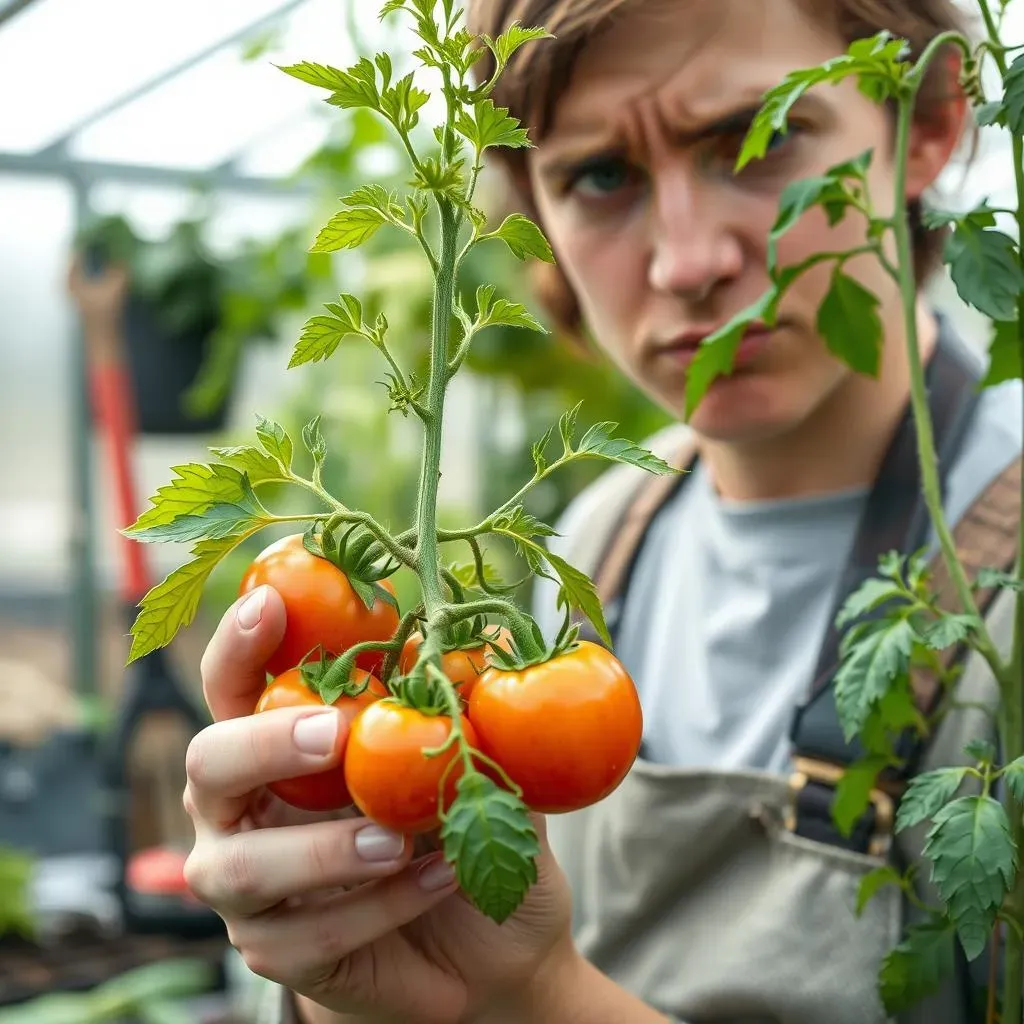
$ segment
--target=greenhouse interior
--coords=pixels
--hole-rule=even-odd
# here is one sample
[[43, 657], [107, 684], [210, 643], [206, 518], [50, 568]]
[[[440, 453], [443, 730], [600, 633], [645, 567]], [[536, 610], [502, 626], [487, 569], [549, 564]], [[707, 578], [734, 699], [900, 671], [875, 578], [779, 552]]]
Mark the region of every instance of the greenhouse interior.
[[[478, 245], [460, 262], [451, 334], [467, 327], [488, 287], [502, 306], [461, 349], [440, 348], [458, 372], [434, 376], [439, 280], [417, 237], [413, 184], [450, 172], [436, 162], [411, 171], [406, 141], [441, 154], [455, 138], [473, 160], [473, 138], [447, 129], [440, 74], [422, 61], [415, 19], [460, 15], [449, 0], [396, 2], [386, 18], [372, 0], [183, 0], [165, 7], [122, 0], [0, 0], [0, 436], [5, 447], [0, 506], [0, 1022], [261, 1024], [266, 981], [240, 951], [230, 926], [190, 888], [186, 863], [198, 835], [184, 803], [190, 744], [218, 717], [204, 689], [204, 660], [255, 559], [274, 541], [322, 527], [337, 558], [376, 555], [380, 575], [362, 580], [371, 607], [415, 608], [423, 542], [402, 548], [400, 534], [428, 522], [455, 535], [469, 523], [491, 524], [483, 556], [470, 545], [442, 544], [443, 579], [458, 602], [465, 587], [493, 609], [506, 600], [528, 611], [538, 582], [564, 587], [552, 629], [570, 612], [593, 617], [590, 583], [541, 554], [571, 503], [615, 463], [640, 458], [601, 440], [605, 427], [639, 445], [680, 419], [619, 356], [569, 335], [537, 297], [537, 238], [497, 230], [511, 209], [504, 179], [489, 160], [473, 170], [474, 203], [503, 244]], [[1003, 113], [958, 148], [935, 184], [936, 206], [962, 214], [986, 203], [995, 213], [972, 230], [1001, 229], [1024, 297], [1024, 271], [1016, 241], [1020, 146]], [[332, 100], [316, 83], [384, 51], [393, 82], [416, 69], [415, 126], [403, 137], [373, 105]], [[996, 317], [964, 292], [1007, 266], [972, 262], [959, 275], [948, 257], [926, 285], [927, 297], [984, 363]], [[357, 242], [324, 239], [357, 189], [375, 217]], [[1024, 0], [994, 0], [1010, 59], [1024, 36]], [[116, 341], [88, 319], [120, 283]], [[568, 428], [608, 456], [569, 458], [553, 473]], [[435, 498], [421, 476], [433, 422], [440, 445]], [[1003, 84], [992, 60], [973, 86], [997, 101]], [[610, 269], [569, 242], [569, 259], [599, 275]], [[351, 509], [400, 538], [394, 553]], [[430, 420], [440, 380], [448, 389], [441, 423]], [[430, 203], [454, 185], [436, 184], [419, 192]], [[213, 553], [198, 582], [186, 574]], [[489, 587], [490, 572], [519, 586]], [[1024, 124], [1024, 92], [1010, 116]], [[512, 4], [531, 13], [558, 3]], [[607, 260], [621, 237], [606, 235]], [[977, 0], [949, 0], [974, 13]], [[547, 465], [534, 444], [547, 437]], [[797, 0], [763, 0], [774, 10]]]

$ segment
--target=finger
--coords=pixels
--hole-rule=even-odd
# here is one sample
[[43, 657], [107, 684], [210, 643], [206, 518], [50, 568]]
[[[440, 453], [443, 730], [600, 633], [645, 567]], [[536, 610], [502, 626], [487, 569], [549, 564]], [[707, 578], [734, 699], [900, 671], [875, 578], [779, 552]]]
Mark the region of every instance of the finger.
[[222, 617], [204, 653], [201, 664], [201, 674], [205, 698], [213, 716], [218, 721], [250, 714], [266, 684], [265, 663], [280, 643], [284, 634], [286, 615], [284, 604], [278, 592], [271, 587], [261, 586], [236, 601]]
[[405, 837], [382, 828], [363, 818], [241, 833], [198, 844], [186, 862], [185, 877], [193, 894], [226, 917], [256, 915], [290, 898], [326, 889], [355, 886], [399, 872], [412, 858], [412, 843]]
[[336, 894], [316, 903], [281, 909], [261, 917], [246, 917], [229, 923], [230, 939], [250, 969], [261, 976], [274, 978], [289, 987], [298, 989], [319, 983], [336, 972], [338, 964], [357, 951], [417, 919], [457, 890], [447, 866], [438, 853], [414, 862], [400, 873], [348, 892]]
[[185, 806], [199, 833], [205, 830], [225, 831], [233, 829], [250, 807], [254, 794], [271, 782], [323, 771], [340, 763], [348, 736], [348, 725], [335, 707], [311, 707], [282, 708], [214, 723], [193, 736], [186, 753], [186, 775]]

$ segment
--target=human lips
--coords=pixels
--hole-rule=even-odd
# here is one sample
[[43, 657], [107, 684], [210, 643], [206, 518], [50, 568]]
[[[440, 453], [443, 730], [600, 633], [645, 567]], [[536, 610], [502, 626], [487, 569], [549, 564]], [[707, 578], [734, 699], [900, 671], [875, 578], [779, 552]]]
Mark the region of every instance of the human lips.
[[[674, 365], [685, 369], [692, 363], [703, 343], [720, 328], [704, 329], [687, 331], [654, 345], [653, 352], [656, 359], [669, 361]], [[773, 331], [766, 324], [750, 324], [743, 335], [736, 349], [733, 368], [739, 368], [751, 362], [765, 347], [770, 341]]]

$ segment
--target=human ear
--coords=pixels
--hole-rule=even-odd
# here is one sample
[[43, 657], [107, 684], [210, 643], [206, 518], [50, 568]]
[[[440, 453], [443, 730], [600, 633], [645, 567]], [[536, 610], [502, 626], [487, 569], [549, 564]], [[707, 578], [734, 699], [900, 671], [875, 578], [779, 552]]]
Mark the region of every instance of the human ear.
[[961, 139], [967, 116], [967, 100], [959, 83], [961, 58], [959, 53], [948, 57], [934, 72], [944, 77], [935, 97], [920, 100], [911, 131], [907, 168], [907, 199], [913, 201], [921, 198], [923, 194], [937, 179], [949, 162]]

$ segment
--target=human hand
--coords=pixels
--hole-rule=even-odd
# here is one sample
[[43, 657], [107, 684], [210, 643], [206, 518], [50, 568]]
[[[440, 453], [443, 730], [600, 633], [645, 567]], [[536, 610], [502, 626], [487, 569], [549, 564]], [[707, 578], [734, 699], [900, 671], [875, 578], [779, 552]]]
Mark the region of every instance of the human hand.
[[194, 738], [188, 753], [185, 804], [196, 829], [196, 841], [185, 870], [191, 890], [225, 920], [231, 940], [250, 969], [336, 1013], [431, 1024], [487, 1019], [492, 1008], [524, 1007], [523, 1019], [530, 1019], [529, 1002], [558, 965], [573, 963], [568, 886], [546, 843], [542, 820], [536, 821], [542, 844], [537, 881], [516, 913], [500, 926], [478, 912], [458, 890], [440, 854], [416, 849], [409, 838], [387, 833], [352, 811], [339, 818], [301, 814], [278, 801], [266, 787], [269, 782], [336, 765], [343, 752], [347, 728], [338, 712], [295, 708], [250, 714], [265, 684], [264, 664], [284, 633], [285, 609], [277, 591], [263, 586], [236, 603], [223, 617], [202, 661], [204, 693], [216, 722]]
[[86, 273], [82, 254], [77, 252], [73, 256], [69, 267], [67, 281], [68, 292], [74, 300], [83, 319], [92, 322], [114, 323], [122, 311], [129, 283], [129, 273], [123, 265], [113, 264], [106, 266], [100, 271], [91, 275]]

